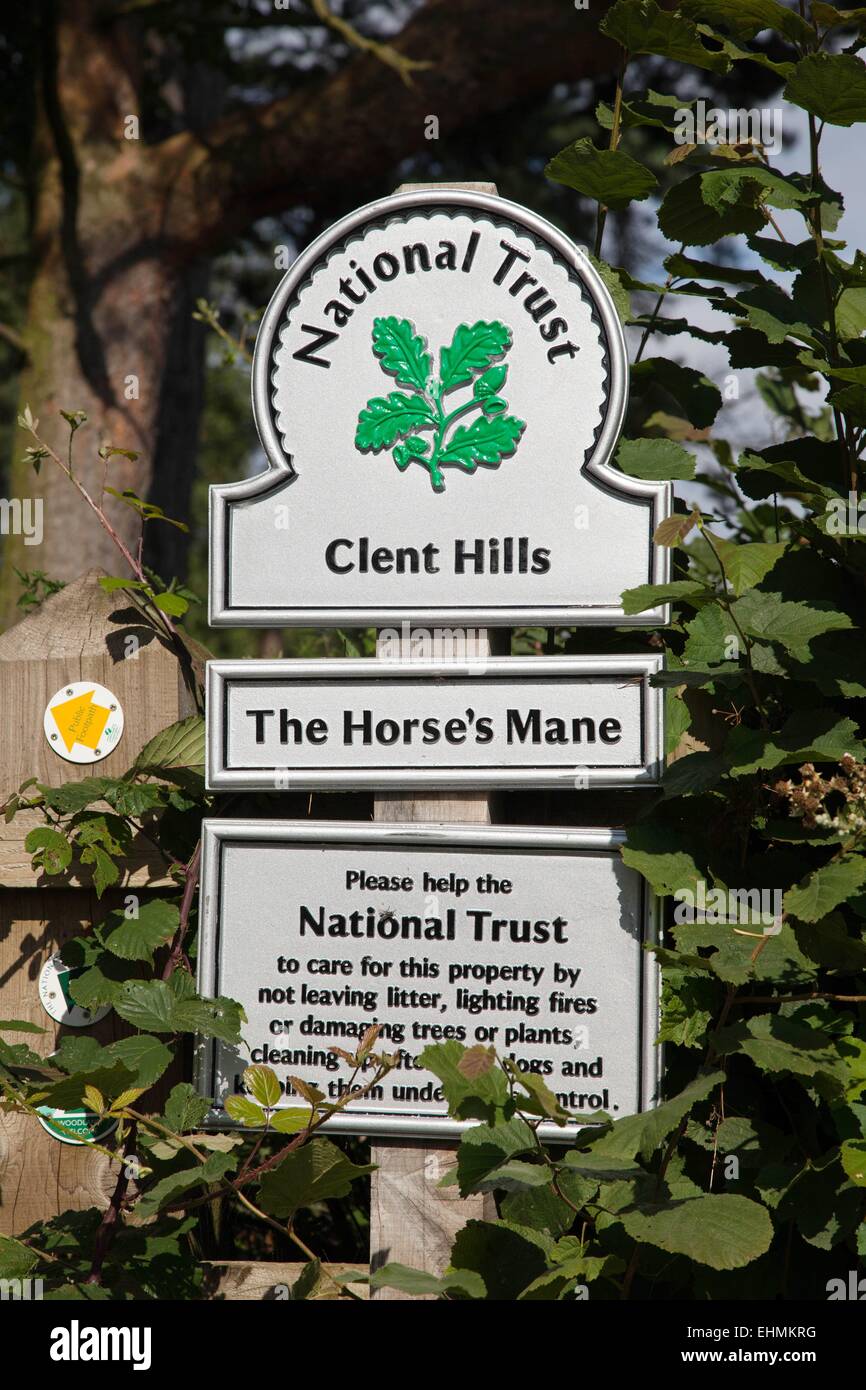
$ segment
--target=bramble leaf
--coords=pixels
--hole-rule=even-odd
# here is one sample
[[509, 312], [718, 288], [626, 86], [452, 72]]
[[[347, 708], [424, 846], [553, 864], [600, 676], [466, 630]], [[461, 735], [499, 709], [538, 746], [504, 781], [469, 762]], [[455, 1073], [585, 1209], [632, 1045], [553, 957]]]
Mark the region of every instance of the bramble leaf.
[[297, 1210], [327, 1198], [347, 1196], [353, 1181], [374, 1171], [377, 1165], [356, 1165], [327, 1139], [316, 1138], [297, 1150], [288, 1153], [279, 1166], [263, 1175], [258, 1204], [271, 1215], [285, 1220], [292, 1218]]

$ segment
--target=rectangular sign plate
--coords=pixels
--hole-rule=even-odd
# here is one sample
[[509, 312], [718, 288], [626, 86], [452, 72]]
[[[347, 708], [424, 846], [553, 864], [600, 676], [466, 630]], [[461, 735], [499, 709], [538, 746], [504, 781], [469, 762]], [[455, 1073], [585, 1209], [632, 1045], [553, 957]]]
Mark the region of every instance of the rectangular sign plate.
[[[454, 1039], [469, 1046], [482, 1042], [540, 1076], [573, 1112], [628, 1115], [652, 1103], [658, 1083], [658, 972], [642, 945], [654, 938], [655, 924], [644, 880], [619, 857], [623, 834], [605, 829], [510, 829], [441, 825], [208, 820], [204, 824], [199, 990], [206, 996], [225, 995], [240, 1001], [248, 1017], [241, 1050], [215, 1040], [199, 1040], [197, 1088], [213, 1100], [212, 1123], [231, 1124], [222, 1106], [227, 1094], [242, 1090], [242, 1072], [253, 1061], [272, 1066], [280, 1080], [286, 1104], [302, 1105], [287, 1079], [292, 1074], [337, 1098], [349, 1075], [329, 1048], [352, 1050], [371, 1023], [381, 1023], [380, 1047], [400, 1054], [400, 1064], [377, 1090], [327, 1123], [332, 1130], [372, 1135], [454, 1137], [466, 1126], [449, 1119], [437, 1079], [416, 1064], [427, 1044]], [[564, 1138], [569, 1131], [546, 1125], [545, 1137]]]
[[661, 692], [648, 682], [662, 667], [660, 654], [607, 657], [479, 658], [463, 662], [352, 660], [337, 661], [211, 661], [207, 678], [207, 783], [210, 790], [261, 790], [412, 787], [438, 788], [627, 786], [657, 782], [661, 773]]

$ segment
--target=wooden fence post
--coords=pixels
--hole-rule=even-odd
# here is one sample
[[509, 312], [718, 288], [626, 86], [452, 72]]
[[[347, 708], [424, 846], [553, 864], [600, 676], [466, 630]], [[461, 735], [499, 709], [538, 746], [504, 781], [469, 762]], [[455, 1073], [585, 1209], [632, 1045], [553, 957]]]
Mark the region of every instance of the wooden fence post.
[[[142, 747], [162, 728], [195, 712], [195, 704], [175, 653], [155, 636], [122, 590], [108, 596], [99, 584], [100, 571], [93, 570], [76, 580], [0, 637], [0, 803], [30, 776], [50, 786], [95, 775], [118, 776], [129, 767]], [[138, 843], [123, 865], [119, 885], [98, 900], [84, 872], [49, 878], [33, 870], [24, 845], [25, 834], [44, 819], [32, 811], [0, 825], [0, 1018], [28, 1020], [47, 1029], [45, 1035], [5, 1035], [11, 1041], [25, 1040], [44, 1056], [53, 1051], [66, 1029], [53, 1023], [38, 998], [40, 968], [65, 940], [121, 902], [129, 891], [171, 886], [164, 859], [150, 842]], [[0, 1233], [17, 1234], [67, 1208], [106, 1207], [115, 1180], [107, 1159], [85, 1147], [72, 1147], [51, 1137], [29, 1116], [0, 1115]], [[113, 752], [96, 764], [80, 765], [64, 761], [51, 749], [42, 727], [47, 701], [66, 684], [81, 680], [99, 682], [117, 696], [124, 713], [124, 734]], [[131, 1031], [112, 1013], [92, 1028], [83, 1030], [105, 1044]], [[199, 668], [201, 653], [191, 649], [193, 668]]]

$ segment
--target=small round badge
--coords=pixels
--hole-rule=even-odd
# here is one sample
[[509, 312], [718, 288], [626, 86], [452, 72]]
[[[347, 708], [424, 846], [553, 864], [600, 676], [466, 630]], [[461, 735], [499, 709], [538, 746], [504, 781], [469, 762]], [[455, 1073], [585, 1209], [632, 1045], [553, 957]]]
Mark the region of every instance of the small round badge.
[[117, 697], [105, 687], [95, 682], [75, 681], [58, 690], [47, 705], [44, 716], [44, 729], [47, 740], [58, 755], [68, 761], [79, 764], [93, 763], [101, 760], [115, 749], [123, 733], [123, 712]]
[[86, 1028], [98, 1022], [110, 1012], [110, 1005], [102, 1005], [93, 1010], [80, 1006], [73, 1000], [69, 988], [70, 981], [83, 972], [83, 968], [69, 968], [58, 952], [50, 957], [43, 966], [39, 978], [39, 996], [43, 1006], [50, 1017], [57, 1022], [71, 1028]]
[[116, 1128], [118, 1121], [116, 1117], [99, 1117], [94, 1113], [83, 1108], [65, 1110], [48, 1106], [38, 1106], [37, 1111], [40, 1123], [47, 1132], [63, 1143], [76, 1146], [102, 1142]]

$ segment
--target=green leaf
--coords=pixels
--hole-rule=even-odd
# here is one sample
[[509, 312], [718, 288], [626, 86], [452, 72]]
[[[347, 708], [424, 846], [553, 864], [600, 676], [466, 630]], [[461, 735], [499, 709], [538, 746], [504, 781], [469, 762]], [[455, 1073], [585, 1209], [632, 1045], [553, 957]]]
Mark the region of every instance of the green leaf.
[[726, 207], [719, 213], [704, 201], [702, 190], [703, 175], [698, 173], [675, 185], [666, 194], [659, 211], [659, 228], [672, 242], [690, 245], [709, 245], [729, 235], [756, 233], [765, 226], [765, 217], [751, 199], [751, 205], [746, 202]]
[[645, 438], [634, 440], [621, 440], [615, 460], [622, 471], [631, 476], [654, 481], [663, 480], [693, 480], [695, 473], [695, 459], [684, 447], [670, 439]]
[[450, 1114], [459, 1119], [478, 1119], [495, 1123], [498, 1113], [510, 1107], [509, 1090], [504, 1072], [498, 1066], [474, 1078], [467, 1078], [459, 1069], [460, 1062], [467, 1049], [454, 1040], [425, 1048], [418, 1058], [423, 1069], [431, 1071], [442, 1083]]
[[[801, 188], [796, 183], [773, 171], [757, 165], [712, 170], [701, 175], [701, 195], [705, 203], [719, 213], [740, 203], [747, 192], [755, 199], [783, 210], [796, 209], [809, 202], [816, 200], [816, 195], [808, 188]], [[776, 288], [766, 285], [759, 285], [757, 289]]]
[[26, 1278], [30, 1271], [38, 1262], [38, 1254], [20, 1242], [5, 1235], [0, 1235], [0, 1279], [8, 1280]]
[[786, 542], [772, 543], [755, 542], [736, 545], [726, 541], [719, 546], [719, 539], [714, 537], [714, 542], [721, 555], [727, 578], [736, 597], [740, 597], [761, 582], [785, 552], [787, 546]]
[[481, 1184], [481, 1190], [488, 1191], [500, 1189], [506, 1192], [517, 1192], [550, 1185], [551, 1173], [545, 1164], [512, 1159], [491, 1173]]
[[838, 1095], [842, 1091], [845, 1066], [830, 1037], [817, 1029], [804, 1026], [782, 1015], [761, 1014], [744, 1024], [733, 1025], [717, 1032], [713, 1041], [719, 1056], [739, 1052], [750, 1058], [759, 1069], [768, 1073], [788, 1073], [809, 1083], [823, 1078]]
[[797, 886], [788, 890], [784, 897], [784, 910], [806, 923], [817, 922], [829, 914], [836, 906], [854, 896], [866, 881], [866, 856], [856, 856], [837, 860], [815, 870], [804, 878]]
[[240, 1042], [240, 1026], [244, 1016], [240, 1006], [234, 1001], [225, 998], [203, 999], [196, 995], [194, 984], [183, 971], [176, 971], [169, 982], [158, 980], [127, 980], [117, 990], [112, 1001], [116, 1011], [122, 1018], [144, 1031], [160, 1033], [189, 1032], [218, 1038], [229, 1043]]
[[663, 358], [654, 357], [645, 359], [634, 365], [631, 371], [631, 393], [633, 398], [639, 398], [647, 415], [654, 409], [670, 412], [671, 408], [698, 429], [710, 426], [715, 419], [722, 404], [721, 392], [716, 384], [700, 371]]
[[866, 120], [866, 66], [860, 58], [850, 54], [833, 54], [821, 52], [811, 54], [798, 62], [784, 90], [785, 99], [815, 115], [820, 120], [834, 125], [849, 126]]
[[461, 1196], [465, 1198], [487, 1179], [491, 1173], [519, 1154], [531, 1151], [536, 1146], [531, 1128], [523, 1119], [515, 1118], [510, 1121], [493, 1126], [481, 1124], [472, 1127], [463, 1134], [458, 1152], [456, 1170]]
[[72, 849], [65, 835], [48, 827], [42, 826], [30, 830], [25, 837], [25, 850], [32, 855], [32, 863], [34, 868], [42, 867], [47, 875], [59, 875], [69, 867], [72, 857]]
[[280, 1084], [275, 1072], [270, 1067], [260, 1064], [254, 1064], [244, 1070], [244, 1082], [251, 1095], [259, 1104], [267, 1109], [272, 1109], [278, 1105], [282, 1097], [282, 1092]]
[[270, 1116], [270, 1127], [278, 1133], [291, 1134], [297, 1133], [308, 1127], [311, 1117], [311, 1111], [297, 1108], [281, 1108]]
[[643, 200], [657, 187], [657, 179], [649, 169], [621, 150], [598, 149], [588, 137], [577, 140], [557, 154], [546, 166], [545, 173], [548, 178], [566, 186], [614, 210], [623, 209], [633, 200]]
[[441, 391], [443, 395], [457, 385], [469, 381], [477, 371], [488, 368], [494, 359], [505, 353], [511, 344], [511, 330], [498, 321], [478, 321], [471, 326], [463, 324], [456, 329], [451, 344], [440, 351], [440, 367]]
[[740, 625], [747, 635], [763, 641], [780, 643], [797, 658], [807, 657], [809, 643], [815, 637], [826, 632], [852, 628], [853, 624], [850, 617], [823, 600], [796, 602], [787, 601], [779, 593], [767, 593], [752, 589], [736, 602], [733, 610]]
[[173, 1060], [171, 1050], [157, 1038], [147, 1034], [120, 1039], [108, 1045], [104, 1050], [106, 1058], [121, 1062], [134, 1076], [136, 1086], [147, 1088], [154, 1084], [164, 1073]]
[[208, 1155], [206, 1161], [170, 1174], [146, 1189], [136, 1205], [136, 1213], [143, 1217], [153, 1216], [159, 1208], [177, 1200], [182, 1194], [202, 1185], [209, 1186], [217, 1183], [237, 1166], [238, 1154], [217, 1152]]
[[652, 0], [617, 0], [605, 16], [600, 25], [601, 31], [616, 41], [632, 56], [643, 53], [655, 54], [719, 73], [725, 73], [731, 65], [724, 53], [712, 52], [703, 45], [699, 32], [695, 24], [681, 15], [662, 9]]
[[[102, 927], [103, 940], [107, 949], [115, 955], [126, 960], [142, 960], [152, 963], [154, 950], [171, 940], [178, 928], [180, 918], [178, 905], [160, 898], [139, 905], [137, 918], [128, 918], [121, 908], [111, 912]], [[105, 929], [112, 923], [118, 923], [106, 936]]]
[[494, 419], [477, 419], [468, 426], [458, 426], [450, 440], [444, 447], [439, 456], [439, 463], [458, 463], [471, 473], [479, 463], [498, 463], [501, 459], [514, 453], [525, 425], [524, 421], [512, 416], [500, 416]]
[[167, 982], [159, 980], [142, 981], [138, 980], [125, 980], [115, 995], [114, 1002], [117, 1013], [132, 1025], [144, 1031], [160, 1033], [172, 1033], [176, 1031], [173, 1021], [176, 999]]
[[375, 452], [392, 446], [397, 439], [425, 425], [435, 425], [433, 413], [427, 401], [421, 397], [392, 392], [387, 398], [372, 398], [359, 414], [355, 442], [357, 448]]
[[246, 1127], [264, 1127], [267, 1117], [263, 1108], [252, 1100], [245, 1096], [232, 1094], [225, 1097], [224, 1106], [227, 1114], [236, 1122]]
[[725, 751], [732, 775], [741, 776], [787, 764], [799, 765], [807, 761], [837, 761], [848, 752], [858, 756], [863, 746], [856, 737], [856, 724], [851, 719], [838, 719], [833, 710], [801, 710], [791, 716], [780, 732], [770, 734], [741, 725], [732, 731], [728, 738]]
[[624, 862], [642, 874], [659, 896], [667, 896], [684, 889], [697, 890], [697, 884], [706, 880], [706, 873], [695, 861], [691, 847], [685, 840], [677, 845], [677, 839], [665, 825], [642, 820], [628, 829], [628, 841], [621, 851]]
[[724, 1083], [726, 1078], [724, 1071], [716, 1070], [698, 1076], [678, 1095], [648, 1111], [616, 1121], [611, 1131], [593, 1145], [592, 1154], [605, 1160], [611, 1157], [632, 1159], [638, 1156], [647, 1161], [670, 1134], [676, 1130], [684, 1118], [690, 1114], [695, 1105], [707, 1098], [716, 1087]]
[[631, 615], [670, 601], [688, 603], [695, 607], [699, 601], [712, 597], [712, 593], [705, 585], [687, 580], [677, 580], [664, 584], [646, 584], [624, 591], [621, 597], [624, 614]]
[[601, 277], [610, 292], [621, 321], [625, 323], [631, 319], [631, 302], [629, 290], [626, 286], [627, 272], [613, 267], [590, 252], [587, 253], [588, 258]]
[[431, 358], [426, 349], [426, 343], [407, 320], [394, 317], [374, 318], [373, 329], [373, 351], [379, 358], [383, 369], [394, 376], [399, 383], [413, 387], [422, 392], [426, 389], [431, 371]]
[[119, 867], [108, 853], [100, 845], [92, 844], [83, 849], [80, 854], [81, 863], [92, 867], [92, 881], [98, 897], [101, 897], [105, 889], [118, 881], [120, 874]]
[[[842, 1166], [849, 1179], [859, 1187], [866, 1187], [866, 1140], [860, 1139], [848, 1139], [840, 1146], [840, 1155]], [[2, 1267], [2, 1254], [0, 1254], [0, 1267]]]
[[270, 1214], [284, 1220], [290, 1219], [300, 1209], [326, 1199], [347, 1196], [353, 1181], [374, 1171], [376, 1165], [355, 1165], [329, 1140], [316, 1138], [293, 1152], [289, 1152], [278, 1166], [263, 1176], [259, 1196], [259, 1205]]
[[814, 39], [814, 30], [801, 16], [776, 0], [682, 0], [680, 11], [696, 22], [723, 28], [736, 38], [751, 39], [765, 29], [775, 29], [793, 43], [808, 43]]
[[451, 1252], [452, 1267], [459, 1272], [472, 1271], [483, 1280], [488, 1301], [514, 1301], [525, 1288], [546, 1271], [549, 1241], [531, 1229], [514, 1226], [504, 1221], [486, 1222], [471, 1219], [458, 1233]]
[[372, 1289], [393, 1288], [413, 1296], [445, 1295], [455, 1291], [473, 1299], [485, 1299], [486, 1289], [483, 1279], [477, 1274], [468, 1270], [457, 1270], [438, 1276], [394, 1262], [389, 1262], [378, 1269], [369, 1277], [369, 1284]]
[[171, 773], [178, 769], [202, 769], [205, 761], [205, 732], [203, 715], [193, 715], [170, 725], [147, 743], [135, 760], [135, 768], [152, 774]]
[[189, 602], [179, 594], [167, 591], [162, 591], [153, 595], [152, 601], [155, 607], [173, 617], [181, 617], [189, 609]]
[[620, 1218], [627, 1233], [639, 1243], [652, 1245], [673, 1254], [681, 1255], [714, 1269], [725, 1270], [742, 1268], [769, 1250], [773, 1237], [773, 1226], [766, 1208], [744, 1196], [723, 1193], [705, 1195], [682, 1201], [672, 1201], [656, 1207], [621, 1213]]
[[5, 1031], [10, 1031], [36, 1033], [45, 1033], [47, 1030], [29, 1021], [23, 1020], [0, 1020], [0, 1032]]
[[79, 975], [73, 976], [69, 982], [69, 990], [75, 1002], [85, 1008], [93, 1010], [105, 1004], [113, 1005], [117, 996], [127, 980], [128, 971], [121, 963], [106, 952], [100, 952], [95, 961]]
[[44, 1097], [44, 1104], [63, 1109], [76, 1108], [84, 1104], [86, 1088], [93, 1088], [105, 1098], [119, 1096], [133, 1085], [135, 1077], [121, 1062], [116, 1061], [111, 1065], [100, 1066], [81, 1073], [74, 1073], [51, 1085]]
[[231, 1044], [238, 1044], [241, 1040], [241, 1025], [245, 1020], [244, 1011], [236, 1001], [221, 996], [206, 999], [195, 996], [177, 1001], [172, 1014], [172, 1021], [175, 1029], [182, 1032], [196, 1033], [204, 1037], [214, 1037]]
[[168, 1127], [178, 1133], [196, 1129], [204, 1120], [210, 1108], [210, 1101], [198, 1095], [189, 1082], [182, 1082], [174, 1086], [166, 1103], [163, 1119]]

